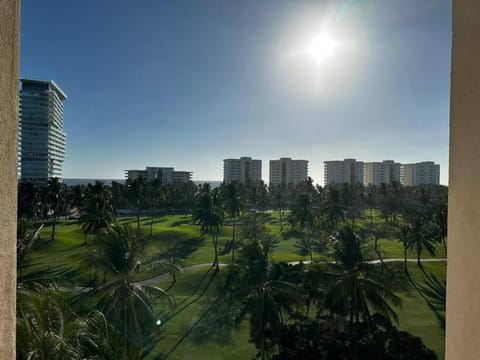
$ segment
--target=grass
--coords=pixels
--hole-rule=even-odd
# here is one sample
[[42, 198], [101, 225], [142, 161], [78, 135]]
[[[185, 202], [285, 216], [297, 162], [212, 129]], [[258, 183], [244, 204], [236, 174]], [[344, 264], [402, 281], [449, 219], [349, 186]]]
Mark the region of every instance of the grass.
[[[170, 288], [169, 292], [176, 300], [178, 314], [163, 325], [164, 337], [155, 349], [154, 354], [162, 353], [166, 354], [171, 350], [196, 322], [219, 292], [225, 272], [220, 272], [215, 277], [211, 267], [204, 267], [194, 269], [182, 275], [174, 286]], [[170, 355], [168, 359], [219, 359], [239, 359], [252, 358], [255, 353], [255, 348], [248, 340], [248, 323], [242, 323], [239, 328], [233, 330], [230, 336], [222, 337], [222, 341], [212, 341], [208, 339], [199, 339], [201, 334], [193, 333], [186, 337]], [[170, 281], [164, 281], [158, 286], [165, 288], [170, 285]], [[207, 289], [203, 295], [198, 296], [205, 288]]]
[[[84, 236], [77, 222], [73, 220], [62, 220], [57, 223], [55, 241], [46, 241], [51, 236], [51, 226], [45, 226], [41, 233], [43, 245], [33, 251], [32, 262], [36, 268], [60, 267], [79, 270], [74, 279], [79, 285], [87, 283], [93, 270], [82, 264], [92, 246], [84, 244]], [[192, 292], [198, 284], [203, 284], [202, 279], [209, 267], [194, 269], [181, 275], [175, 285], [168, 290], [173, 295], [178, 304], [186, 304], [195, 300], [171, 320], [162, 325], [165, 331], [164, 338], [156, 347], [155, 352], [168, 352], [197, 320], [218, 289], [222, 275], [222, 271], [213, 279], [206, 293], [199, 297], [192, 296]], [[194, 341], [194, 337], [188, 336], [168, 358], [173, 359], [199, 359], [252, 358], [255, 351], [253, 345], [248, 342], [248, 324], [244, 323], [232, 333], [229, 340], [223, 342], [203, 341]], [[399, 311], [400, 322], [399, 328], [421, 337], [427, 346], [434, 349], [441, 359], [444, 353], [444, 338], [436, 318], [419, 294], [413, 293], [409, 295], [401, 294], [403, 306]], [[146, 254], [140, 271], [137, 275], [137, 280], [149, 278], [160, 274], [161, 270], [151, 270], [148, 265], [150, 260], [162, 252], [161, 234], [166, 231], [175, 231], [188, 238], [199, 238], [201, 235], [198, 227], [192, 223], [191, 216], [179, 215], [154, 217], [152, 227], [153, 233], [146, 250]], [[280, 231], [279, 216], [273, 212], [267, 226], [268, 231], [279, 238], [279, 243], [272, 256], [274, 262], [308, 260], [309, 256], [301, 256], [294, 244], [302, 235], [300, 231], [290, 231], [290, 224], [284, 224], [284, 236]], [[180, 266], [209, 263], [213, 262], [213, 247], [211, 238], [205, 235], [203, 245], [183, 258]], [[378, 243], [384, 252], [385, 258], [403, 258], [403, 246], [393, 234], [380, 239]], [[441, 279], [445, 279], [446, 263], [424, 263], [425, 269]], [[219, 237], [219, 250], [223, 249], [226, 242], [231, 240], [232, 227], [228, 225], [222, 228]], [[414, 263], [410, 263], [409, 268], [414, 279], [419, 283], [423, 280], [423, 274]], [[150, 235], [150, 218], [142, 217], [140, 221], [142, 230], [145, 234]], [[119, 218], [119, 223], [136, 227], [136, 217]], [[435, 257], [424, 253], [421, 258], [444, 257], [443, 246], [439, 245]], [[231, 260], [231, 254], [224, 254], [219, 257], [220, 262], [228, 264]], [[385, 222], [375, 213], [373, 223], [379, 226]], [[371, 221], [367, 218], [356, 222], [359, 227], [363, 227]], [[328, 254], [313, 253], [315, 259], [326, 258]], [[166, 288], [171, 284], [168, 280], [159, 285]], [[416, 258], [415, 252], [408, 252], [408, 258]]]
[[[413, 290], [410, 295], [402, 294], [401, 296], [403, 304], [398, 313], [400, 318], [399, 328], [422, 338], [426, 346], [430, 348], [436, 352], [440, 359], [444, 358], [445, 347], [444, 340], [444, 335], [434, 314], [429, 308], [424, 300]], [[425, 272], [433, 274], [443, 281], [446, 277], [446, 263], [424, 263]], [[409, 264], [408, 268], [414, 281], [421, 284], [424, 279], [424, 275], [418, 267], [413, 264]]]
[[[194, 296], [191, 291], [201, 284], [199, 288], [203, 289], [210, 277], [211, 272], [205, 275], [210, 268], [198, 268], [183, 274], [169, 291], [179, 305], [189, 301], [196, 300], [171, 321], [166, 323], [164, 329], [165, 338], [157, 345], [156, 352], [168, 352], [198, 319], [205, 310], [204, 305], [210, 301], [218, 291], [224, 272], [220, 272], [210, 285], [207, 292], [202, 296], [197, 298], [198, 290]], [[400, 329], [422, 338], [426, 346], [434, 350], [441, 360], [444, 356], [444, 336], [436, 318], [425, 302], [416, 292], [413, 291], [409, 294], [400, 294], [402, 301], [402, 306], [397, 311], [400, 319], [398, 325]], [[244, 322], [240, 327], [232, 332], [230, 340], [223, 343], [217, 343], [209, 341], [201, 342], [194, 341], [194, 336], [188, 336], [171, 355], [170, 359], [243, 359], [254, 353], [254, 346], [248, 342], [248, 323]], [[432, 273], [441, 279], [445, 278], [446, 265], [442, 263], [429, 263], [424, 265], [426, 271]], [[409, 270], [413, 279], [419, 283], [423, 280], [423, 273], [415, 265], [409, 264]], [[170, 285], [170, 281], [164, 281], [158, 285], [165, 288]]]

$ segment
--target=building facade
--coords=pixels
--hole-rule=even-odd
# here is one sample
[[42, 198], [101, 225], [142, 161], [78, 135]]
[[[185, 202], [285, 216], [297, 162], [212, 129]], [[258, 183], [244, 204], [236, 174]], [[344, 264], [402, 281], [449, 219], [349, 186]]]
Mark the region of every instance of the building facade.
[[327, 185], [337, 183], [335, 184], [344, 183], [364, 183], [364, 162], [360, 161], [356, 161], [356, 159], [343, 159], [345, 160], [328, 161], [324, 161], [324, 184]]
[[385, 160], [381, 162], [365, 162], [365, 178], [364, 185], [371, 185], [378, 186], [382, 184], [387, 184], [395, 182], [400, 183], [401, 165], [400, 163], [397, 163], [392, 160]]
[[274, 185], [287, 185], [291, 184], [295, 185], [304, 181], [308, 178], [308, 160], [293, 160], [290, 158], [281, 158], [278, 160], [270, 160], [269, 165], [269, 182], [270, 186]]
[[153, 181], [159, 179], [163, 185], [169, 185], [177, 183], [184, 183], [188, 182], [192, 180], [192, 172], [186, 171], [175, 171], [173, 167], [146, 167], [145, 170], [125, 170], [126, 178], [129, 180], [133, 181], [139, 178], [142, 178], [147, 181]]
[[432, 161], [426, 161], [424, 162], [415, 163], [407, 164], [402, 164], [401, 169], [401, 184], [405, 186], [430, 185], [438, 185], [440, 178], [440, 165], [436, 164]]
[[64, 131], [63, 122], [64, 109], [63, 102], [67, 99], [66, 95], [54, 81], [44, 81], [25, 79], [20, 79], [20, 91], [18, 165], [18, 174], [21, 182], [30, 181], [39, 184], [46, 184], [50, 178], [56, 177], [61, 178], [64, 163], [66, 156], [66, 135]]
[[260, 182], [262, 173], [262, 165], [261, 160], [256, 160], [249, 157], [242, 157], [239, 159], [223, 159], [223, 181], [226, 183], [232, 183], [237, 182], [243, 184], [247, 184], [253, 182]]

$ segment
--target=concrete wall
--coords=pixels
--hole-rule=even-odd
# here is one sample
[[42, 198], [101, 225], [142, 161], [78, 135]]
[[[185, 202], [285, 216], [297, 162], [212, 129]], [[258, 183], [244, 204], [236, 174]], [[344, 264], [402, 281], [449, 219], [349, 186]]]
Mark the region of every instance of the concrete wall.
[[19, 50], [20, 4], [18, 0], [0, 0], [0, 149], [0, 262], [1, 266], [0, 275], [0, 359], [15, 359], [15, 312], [16, 290], [16, 218], [17, 196], [17, 170], [16, 166], [17, 158], [18, 100]]
[[480, 144], [480, 0], [453, 0], [453, 34], [451, 94], [449, 202], [448, 266], [447, 275], [446, 359], [451, 360], [459, 359], [466, 360], [479, 358], [480, 308]]

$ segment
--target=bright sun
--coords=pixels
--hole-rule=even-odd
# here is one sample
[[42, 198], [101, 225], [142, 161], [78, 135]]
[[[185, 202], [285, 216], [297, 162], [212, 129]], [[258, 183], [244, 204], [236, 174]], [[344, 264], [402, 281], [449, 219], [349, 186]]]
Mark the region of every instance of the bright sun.
[[310, 54], [317, 62], [321, 62], [331, 55], [336, 45], [335, 43], [327, 33], [322, 33], [313, 39], [308, 50]]

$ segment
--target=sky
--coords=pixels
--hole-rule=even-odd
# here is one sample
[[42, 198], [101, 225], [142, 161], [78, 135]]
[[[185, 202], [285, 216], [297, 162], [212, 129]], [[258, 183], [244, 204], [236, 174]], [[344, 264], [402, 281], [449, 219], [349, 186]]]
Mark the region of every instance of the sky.
[[[448, 184], [448, 137], [451, 31], [451, 5], [449, 0], [370, 0], [316, 1], [248, 0], [236, 1], [214, 0], [195, 1], [125, 0], [22, 0], [21, 75], [30, 78], [55, 81], [66, 93], [64, 124], [67, 135], [67, 159], [64, 166], [64, 178], [124, 178], [124, 170], [156, 166], [173, 166], [179, 170], [194, 171], [193, 180], [222, 180], [223, 158], [247, 156], [262, 160], [263, 179], [268, 182], [268, 160], [289, 157], [309, 160], [309, 175], [318, 183], [323, 184], [323, 161], [350, 158], [366, 161], [395, 160], [404, 163], [432, 160], [441, 165], [441, 184]], [[326, 35], [332, 45], [324, 59], [312, 56], [312, 43]]]

